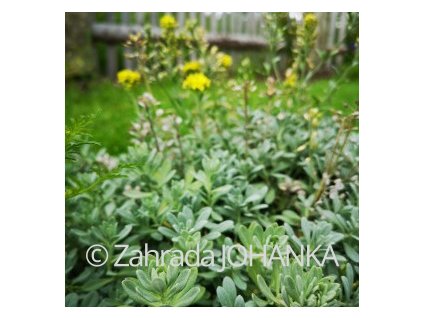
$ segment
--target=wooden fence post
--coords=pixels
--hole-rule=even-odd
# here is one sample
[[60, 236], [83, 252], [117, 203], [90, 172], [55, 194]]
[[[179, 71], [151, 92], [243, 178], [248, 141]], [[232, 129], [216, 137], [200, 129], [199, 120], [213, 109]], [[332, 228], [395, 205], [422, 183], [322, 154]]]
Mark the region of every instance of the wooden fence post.
[[[108, 78], [115, 78], [117, 70], [117, 63], [118, 59], [117, 52], [117, 48], [115, 44], [107, 44], [106, 54], [107, 62], [106, 70]], [[115, 22], [115, 13], [111, 12], [107, 13], [107, 20], [110, 24]]]
[[[130, 69], [134, 69], [135, 66], [134, 61], [133, 59], [130, 59], [126, 56], [130, 53], [130, 49], [126, 48], [124, 48], [124, 64], [125, 68]], [[123, 12], [122, 15], [122, 24], [125, 25], [130, 25], [129, 14], [128, 12]]]

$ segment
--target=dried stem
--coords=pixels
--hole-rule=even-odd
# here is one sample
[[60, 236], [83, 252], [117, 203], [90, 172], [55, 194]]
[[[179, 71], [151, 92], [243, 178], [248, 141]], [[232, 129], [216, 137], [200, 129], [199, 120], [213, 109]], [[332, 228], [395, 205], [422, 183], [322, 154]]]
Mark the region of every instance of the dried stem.
[[151, 113], [150, 112], [149, 107], [144, 108], [146, 109], [147, 118], [149, 122], [153, 136], [155, 143], [156, 149], [159, 153], [160, 151], [160, 149], [158, 139], [155, 130], [153, 121], [151, 117]]
[[[349, 117], [344, 118], [342, 122], [341, 126], [337, 134], [334, 146], [330, 157], [327, 164], [318, 189], [316, 192], [314, 200], [313, 205], [319, 201], [326, 189], [326, 178], [330, 179], [330, 178], [334, 172], [339, 156], [343, 152], [349, 138], [352, 128], [351, 122], [353, 118], [352, 116], [347, 116]], [[340, 144], [343, 133], [344, 135], [343, 140], [341, 144]]]

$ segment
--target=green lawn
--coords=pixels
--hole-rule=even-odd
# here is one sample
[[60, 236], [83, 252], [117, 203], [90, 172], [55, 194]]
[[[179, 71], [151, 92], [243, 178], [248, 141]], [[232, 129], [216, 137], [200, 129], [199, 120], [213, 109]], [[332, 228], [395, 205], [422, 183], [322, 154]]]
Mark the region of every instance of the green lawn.
[[[66, 90], [65, 104], [66, 108], [66, 123], [68, 124], [71, 118], [76, 118], [82, 115], [90, 115], [95, 114], [95, 120], [93, 121], [92, 130], [93, 139], [107, 148], [110, 153], [115, 154], [125, 151], [129, 143], [130, 137], [128, 131], [132, 122], [136, 116], [135, 93], [131, 95], [126, 91], [120, 87], [109, 81], [103, 81], [99, 82], [94, 82], [82, 89], [80, 85], [73, 83], [68, 83]], [[343, 110], [345, 101], [352, 105], [358, 98], [358, 81], [352, 81], [341, 84], [333, 96], [330, 102], [322, 110], [334, 108]], [[315, 96], [320, 96], [324, 93], [328, 86], [328, 80], [317, 80], [310, 85], [310, 93]], [[153, 89], [155, 97], [159, 100], [167, 100], [166, 96], [162, 89], [156, 86]], [[256, 94], [251, 97], [251, 103], [253, 107], [259, 107], [263, 98]], [[228, 99], [233, 100], [239, 99], [239, 93], [230, 92]], [[172, 84], [166, 84], [167, 90], [172, 90]], [[256, 91], [264, 91], [261, 88]], [[264, 82], [257, 85], [264, 85]], [[165, 108], [170, 106], [162, 105]]]

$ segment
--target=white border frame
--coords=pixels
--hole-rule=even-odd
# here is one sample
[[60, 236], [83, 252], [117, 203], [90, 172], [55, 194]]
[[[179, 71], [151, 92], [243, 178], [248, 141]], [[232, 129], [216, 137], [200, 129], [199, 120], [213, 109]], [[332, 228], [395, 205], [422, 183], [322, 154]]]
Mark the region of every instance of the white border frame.
[[[420, 155], [422, 131], [422, 71], [421, 10], [410, 0], [401, 0], [402, 8], [393, 2], [350, 0], [311, 1], [303, 0], [288, 1], [264, 0], [258, 2], [229, 0], [200, 1], [184, 0], [177, 1], [159, 0], [149, 3], [139, 0], [87, 0], [51, 1], [6, 1], [0, 29], [2, 33], [1, 68], [4, 81], [0, 98], [2, 220], [0, 233], [3, 244], [0, 272], [3, 276], [1, 313], [3, 317], [17, 316], [114, 317], [125, 314], [133, 316], [156, 315], [160, 316], [215, 317], [224, 314], [252, 317], [259, 315], [308, 317], [352, 317], [358, 314], [377, 316], [395, 315], [422, 316], [420, 307], [422, 279], [418, 265], [422, 259], [418, 246], [423, 211], [421, 201], [422, 159]], [[64, 86], [64, 12], [69, 11], [225, 11], [229, 12], [292, 11], [360, 11], [360, 104], [360, 308], [178, 308], [64, 308], [64, 176], [63, 172]]]

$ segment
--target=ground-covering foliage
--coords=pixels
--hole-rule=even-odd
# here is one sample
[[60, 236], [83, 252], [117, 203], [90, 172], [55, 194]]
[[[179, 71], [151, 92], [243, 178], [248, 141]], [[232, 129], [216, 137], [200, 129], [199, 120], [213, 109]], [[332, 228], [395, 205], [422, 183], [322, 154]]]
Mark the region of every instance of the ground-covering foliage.
[[[319, 97], [310, 92], [310, 81], [321, 65], [338, 52], [317, 52], [314, 46], [318, 23], [316, 16], [309, 12], [295, 27], [290, 66], [283, 77], [276, 75], [279, 42], [293, 36], [286, 28], [292, 28], [288, 14], [276, 13], [268, 16], [269, 32], [269, 39], [275, 58], [263, 67], [267, 79], [264, 85], [258, 85], [250, 61], [246, 58], [234, 72], [236, 77], [228, 77], [228, 69], [232, 67], [231, 57], [205, 41], [203, 31], [192, 21], [181, 31], [176, 31], [176, 20], [171, 16], [164, 16], [161, 22], [162, 34], [159, 40], [153, 39], [148, 29], [141, 35], [132, 35], [126, 44], [139, 67], [132, 73], [126, 70], [116, 76], [133, 104], [136, 119], [130, 128], [131, 146], [120, 155], [111, 155], [90, 136], [90, 128], [95, 117], [85, 117], [67, 121], [66, 134], [66, 306], [358, 306], [359, 284], [358, 149], [358, 108], [355, 100], [344, 100], [347, 111], [326, 108], [329, 102], [351, 69], [357, 67], [357, 53]], [[255, 254], [267, 247], [283, 250], [289, 245], [299, 255], [302, 246], [321, 247], [316, 256], [331, 245], [339, 264], [313, 262], [302, 267], [295, 261], [264, 263], [257, 257], [250, 266], [223, 265], [222, 246], [249, 245]], [[115, 267], [116, 261], [132, 264], [136, 251], [144, 249], [146, 242], [151, 250], [186, 251], [198, 249], [200, 256], [211, 250], [218, 256], [213, 266], [176, 266], [172, 261], [172, 253], [165, 255], [162, 263], [149, 256], [141, 266]], [[103, 266], [95, 267], [87, 263], [86, 250], [95, 243], [106, 247], [108, 257]], [[159, 98], [153, 88], [161, 86], [162, 93]], [[128, 245], [124, 254], [116, 245]], [[241, 255], [232, 250], [232, 257], [239, 260]], [[172, 86], [162, 85], [163, 82], [174, 82]], [[255, 93], [263, 98], [252, 99]]]

